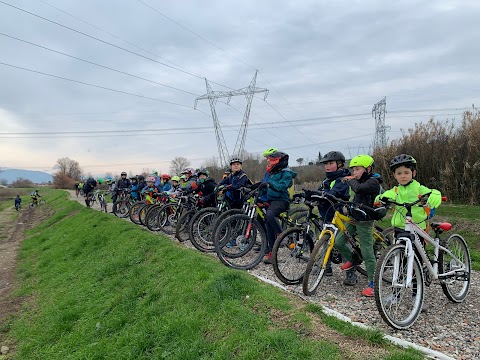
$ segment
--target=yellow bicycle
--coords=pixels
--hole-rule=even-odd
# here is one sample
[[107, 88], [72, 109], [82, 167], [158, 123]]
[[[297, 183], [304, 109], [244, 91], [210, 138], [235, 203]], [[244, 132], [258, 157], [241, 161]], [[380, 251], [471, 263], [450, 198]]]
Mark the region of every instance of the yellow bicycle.
[[[353, 221], [347, 215], [343, 214], [338, 210], [338, 205], [342, 206], [342, 211], [348, 214], [353, 210], [361, 212], [367, 216], [366, 209], [370, 214], [372, 211], [380, 218], [386, 215], [386, 208], [384, 207], [374, 209], [368, 207], [342, 200], [330, 195], [313, 195], [314, 200], [328, 201], [336, 210], [333, 218], [330, 223], [324, 223], [323, 228], [315, 245], [309, 259], [303, 280], [303, 293], [308, 296], [313, 295], [316, 291], [322, 280], [333, 250], [336, 236], [340, 232], [344, 234], [353, 251], [352, 257], [352, 261], [356, 266], [356, 270], [365, 275], [367, 274], [366, 270], [362, 264], [363, 260], [358, 240], [356, 234], [350, 234], [346, 227], [346, 223], [350, 223]], [[374, 249], [374, 253], [377, 259], [380, 255], [381, 251], [390, 245], [389, 237], [385, 235], [387, 231], [383, 231], [379, 226], [373, 226]]]

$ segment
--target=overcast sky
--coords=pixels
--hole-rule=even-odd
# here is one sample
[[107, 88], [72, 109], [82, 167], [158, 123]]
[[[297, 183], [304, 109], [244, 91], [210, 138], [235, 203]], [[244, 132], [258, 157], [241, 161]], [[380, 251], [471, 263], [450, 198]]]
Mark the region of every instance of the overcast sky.
[[[257, 87], [270, 89], [265, 103], [260, 93], [253, 100], [245, 148], [250, 153], [260, 153], [268, 147], [276, 147], [290, 154], [293, 164], [297, 158], [314, 159], [320, 151], [341, 150], [347, 157], [370, 151], [376, 124], [371, 115], [372, 106], [386, 96], [387, 104], [386, 124], [390, 126], [389, 140], [400, 136], [401, 131], [434, 115], [437, 119], [460, 119], [463, 110], [479, 103], [479, 28], [480, 2], [476, 1], [250, 1], [224, 1], [84, 0], [0, 0], [0, 164], [1, 168], [19, 168], [52, 172], [57, 159], [67, 156], [78, 161], [85, 171], [98, 175], [128, 171], [137, 173], [146, 168], [168, 171], [170, 160], [177, 156], [189, 158], [195, 168], [218, 154], [209, 101], [203, 100], [193, 109], [196, 97], [206, 93], [205, 78], [209, 80], [214, 91], [230, 91], [248, 86], [258, 68]], [[233, 152], [246, 104], [245, 96], [236, 96], [228, 105], [220, 98], [216, 108], [228, 151]], [[18, 67], [98, 86], [94, 87], [12, 67]]]

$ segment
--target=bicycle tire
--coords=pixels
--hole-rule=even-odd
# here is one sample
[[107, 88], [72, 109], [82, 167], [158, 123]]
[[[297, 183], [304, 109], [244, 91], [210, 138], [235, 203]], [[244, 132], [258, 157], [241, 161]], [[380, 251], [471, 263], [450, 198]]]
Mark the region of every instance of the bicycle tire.
[[212, 233], [215, 222], [219, 212], [218, 208], [214, 207], [209, 207], [201, 210], [194, 214], [191, 219], [189, 223], [189, 238], [191, 242], [199, 251], [204, 252], [214, 252], [215, 248], [213, 238], [213, 233]]
[[[424, 277], [421, 263], [418, 258], [417, 254], [414, 254], [413, 265], [412, 283], [410, 287], [406, 288], [405, 283], [407, 275], [407, 256], [404, 242], [390, 245], [385, 251], [377, 263], [376, 269], [374, 294], [377, 308], [383, 320], [391, 327], [397, 329], [406, 329], [413, 325], [419, 316], [423, 305], [424, 297]], [[398, 273], [398, 279], [395, 286], [393, 283], [393, 272]]]
[[38, 203], [40, 204], [38, 205], [46, 205], [46, 200], [42, 199], [40, 199]]
[[145, 226], [145, 222], [146, 214], [148, 210], [148, 207], [154, 205], [152, 204], [145, 204], [141, 206], [139, 210], [139, 216], [138, 220], [140, 224], [140, 225]]
[[305, 295], [310, 296], [316, 293], [319, 286], [324, 276], [327, 261], [330, 256], [329, 249], [331, 238], [331, 234], [324, 234], [315, 244], [306, 268], [302, 283], [302, 290]]
[[163, 232], [168, 235], [172, 235], [175, 232], [178, 219], [178, 204], [167, 204], [163, 205], [158, 215], [158, 220], [159, 230]]
[[[254, 218], [249, 227], [250, 219], [248, 215], [244, 214], [235, 214], [224, 219], [217, 228], [214, 241], [216, 253], [223, 264], [232, 268], [242, 270], [248, 270], [253, 268], [259, 264], [264, 256], [267, 245], [266, 233], [261, 224]], [[235, 246], [230, 248], [227, 244], [229, 244], [232, 238], [235, 239]]]
[[142, 205], [145, 204], [145, 201], [136, 201], [135, 203], [131, 205], [129, 212], [129, 217], [131, 221], [135, 224], [140, 225], [139, 220], [139, 210]]
[[159, 214], [162, 209], [162, 205], [158, 204], [156, 204], [152, 206], [147, 208], [145, 218], [145, 224], [147, 228], [151, 231], [160, 231], [160, 226], [158, 222], [159, 216]]
[[303, 227], [296, 226], [283, 231], [277, 238], [272, 249], [272, 262], [274, 271], [279, 280], [288, 285], [300, 284], [302, 282], [311, 253], [314, 247], [314, 243], [311, 232], [307, 233]]
[[120, 218], [125, 218], [129, 216], [130, 214], [130, 210], [131, 204], [127, 201], [123, 199], [122, 199], [115, 201], [114, 205], [113, 203], [112, 211], [115, 215], [116, 216]]
[[213, 235], [215, 240], [215, 236], [218, 225], [226, 218], [236, 214], [243, 214], [245, 213], [243, 209], [230, 209], [223, 212], [217, 217], [216, 221], [212, 230]]
[[184, 211], [184, 213], [178, 219], [175, 231], [175, 236], [180, 242], [184, 242], [188, 240], [189, 240], [189, 226], [191, 219], [195, 213], [194, 209], [188, 211]]
[[[457, 276], [453, 275], [446, 278], [441, 278], [440, 281], [441, 286], [444, 293], [449, 300], [455, 303], [459, 303], [463, 302], [468, 294], [470, 287], [471, 275], [471, 260], [467, 244], [463, 238], [457, 234], [452, 234], [445, 242], [443, 245], [446, 248], [462, 262], [464, 262], [467, 271]], [[453, 270], [457, 266], [456, 261], [451, 255], [444, 251], [440, 250], [439, 255], [439, 275]], [[457, 290], [456, 285], [459, 285]]]

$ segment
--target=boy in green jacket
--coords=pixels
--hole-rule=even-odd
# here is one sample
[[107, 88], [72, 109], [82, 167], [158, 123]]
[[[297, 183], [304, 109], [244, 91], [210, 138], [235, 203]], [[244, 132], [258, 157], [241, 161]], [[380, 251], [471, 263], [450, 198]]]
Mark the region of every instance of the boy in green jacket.
[[[407, 203], [417, 201], [419, 195], [423, 195], [431, 192], [427, 202], [427, 207], [433, 210], [441, 204], [441, 192], [435, 189], [430, 189], [422, 185], [414, 179], [416, 175], [416, 161], [411, 155], [401, 154], [394, 157], [390, 162], [390, 169], [393, 173], [394, 177], [398, 183], [398, 185], [378, 196], [378, 198], [392, 200], [398, 203]], [[395, 227], [396, 232], [405, 230], [405, 218], [407, 210], [403, 207], [396, 206], [390, 223]], [[425, 230], [427, 225], [426, 220], [430, 217], [425, 208], [421, 206], [416, 206], [412, 208], [412, 220], [421, 228]]]

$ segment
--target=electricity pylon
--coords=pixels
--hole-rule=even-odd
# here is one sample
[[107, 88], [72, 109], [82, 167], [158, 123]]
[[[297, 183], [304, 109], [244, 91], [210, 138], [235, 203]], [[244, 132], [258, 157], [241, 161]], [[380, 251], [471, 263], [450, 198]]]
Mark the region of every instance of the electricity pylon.
[[204, 95], [198, 97], [195, 101], [194, 107], [196, 110], [198, 100], [209, 99], [216, 135], [217, 143], [221, 165], [226, 167], [229, 163], [229, 154], [218, 119], [215, 108], [216, 103], [219, 98], [227, 97], [227, 105], [233, 96], [245, 95], [247, 102], [247, 104], [243, 119], [234, 149], [233, 155], [241, 157], [243, 153], [244, 149], [252, 101], [254, 94], [264, 92], [264, 100], [265, 100], [270, 90], [256, 87], [256, 80], [258, 71], [257, 70], [249, 86], [244, 88], [227, 92], [215, 91], [212, 90], [207, 79], [205, 79], [206, 83], [207, 93]]
[[373, 106], [372, 111], [372, 115], [375, 119], [375, 134], [373, 147], [374, 149], [386, 147], [387, 143], [386, 130], [390, 130], [390, 126], [385, 125], [386, 101], [386, 97], [385, 97]]

